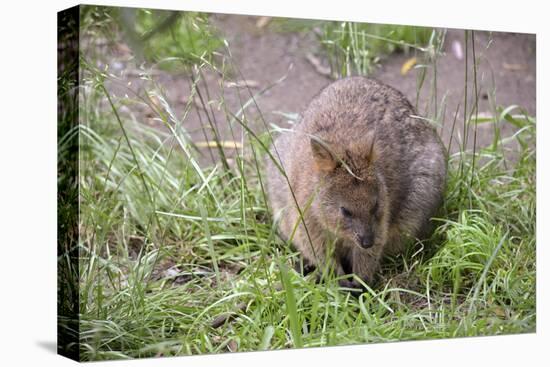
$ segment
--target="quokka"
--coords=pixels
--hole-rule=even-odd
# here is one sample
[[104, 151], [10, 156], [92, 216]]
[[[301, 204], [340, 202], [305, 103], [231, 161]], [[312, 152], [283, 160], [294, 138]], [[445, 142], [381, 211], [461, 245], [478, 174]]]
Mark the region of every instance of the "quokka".
[[[280, 235], [294, 245], [302, 254], [306, 265], [314, 267], [326, 264], [332, 267], [338, 276], [353, 273], [368, 284], [373, 284], [373, 279], [385, 254], [397, 254], [403, 251], [408, 238], [419, 238], [428, 234], [430, 218], [434, 215], [441, 203], [446, 181], [446, 151], [434, 128], [426, 121], [418, 117], [413, 107], [399, 91], [373, 79], [362, 77], [351, 77], [336, 81], [325, 88], [312, 100], [295, 127], [277, 138], [270, 152], [286, 174], [267, 158], [267, 186], [270, 206], [277, 221]], [[356, 280], [341, 279], [344, 286], [358, 287]]]

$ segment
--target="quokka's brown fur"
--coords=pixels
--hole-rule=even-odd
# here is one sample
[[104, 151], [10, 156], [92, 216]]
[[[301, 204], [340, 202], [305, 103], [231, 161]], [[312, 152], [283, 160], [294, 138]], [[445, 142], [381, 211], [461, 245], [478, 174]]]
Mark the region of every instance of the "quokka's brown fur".
[[[328, 263], [338, 275], [353, 273], [371, 285], [383, 254], [397, 254], [404, 250], [405, 238], [418, 238], [426, 234], [430, 218], [434, 215], [441, 202], [446, 180], [446, 153], [439, 137], [430, 124], [417, 116], [413, 107], [400, 92], [376, 80], [363, 77], [352, 77], [333, 82], [311, 101], [300, 122], [289, 132], [285, 132], [277, 139], [271, 151], [286, 173], [286, 178], [268, 157], [267, 164], [269, 204], [278, 223], [280, 236], [291, 242], [302, 254], [307, 264], [317, 266]], [[356, 282], [343, 280], [343, 284], [357, 286]]]

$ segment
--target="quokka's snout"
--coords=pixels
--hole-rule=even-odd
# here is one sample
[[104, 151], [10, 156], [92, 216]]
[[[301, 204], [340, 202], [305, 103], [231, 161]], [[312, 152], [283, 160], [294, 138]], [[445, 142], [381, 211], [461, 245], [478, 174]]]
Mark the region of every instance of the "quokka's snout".
[[292, 242], [310, 265], [328, 264], [333, 266], [338, 276], [352, 272], [367, 282], [372, 282], [383, 254], [402, 252], [407, 238], [414, 238], [427, 231], [430, 219], [440, 205], [445, 187], [446, 169], [446, 153], [436, 132], [426, 121], [412, 117], [418, 114], [400, 92], [375, 80], [362, 77], [353, 77], [337, 81], [329, 85], [312, 101], [291, 133], [281, 134], [272, 147], [274, 157], [280, 157], [288, 182], [271, 161], [267, 160], [267, 183], [270, 207], [276, 213], [281, 213], [278, 228], [281, 235]]
[[362, 248], [366, 249], [371, 248], [374, 244], [374, 234], [370, 231], [363, 234], [358, 234], [356, 237], [356, 241], [358, 245]]

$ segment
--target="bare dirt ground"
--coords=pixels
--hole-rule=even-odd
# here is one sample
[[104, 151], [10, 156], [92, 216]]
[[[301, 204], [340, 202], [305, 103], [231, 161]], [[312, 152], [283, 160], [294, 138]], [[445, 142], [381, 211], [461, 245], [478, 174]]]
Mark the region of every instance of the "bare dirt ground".
[[[227, 41], [231, 55], [228, 69], [233, 81], [247, 80], [250, 88], [241, 88], [233, 86], [214, 71], [203, 72], [199, 90], [204, 100], [223, 100], [225, 107], [215, 102], [203, 106], [195, 96], [192, 110], [183, 119], [185, 106], [190, 97], [191, 81], [189, 76], [160, 72], [152, 76], [163, 88], [168, 101], [195, 141], [205, 140], [205, 136], [212, 137], [211, 130], [202, 130], [209, 118], [217, 127], [220, 137], [225, 140], [232, 140], [237, 137], [240, 130], [238, 124], [233, 126], [233, 134], [229, 128], [228, 111], [235, 114], [255, 94], [270, 86], [268, 90], [255, 98], [246, 111], [247, 118], [258, 130], [272, 123], [286, 127], [288, 118], [281, 113], [300, 113], [308, 103], [331, 79], [319, 73], [307, 59], [306, 54], [318, 51], [318, 44], [312, 32], [292, 33], [277, 32], [268, 26], [258, 27], [258, 17], [229, 15], [213, 15], [210, 19]], [[478, 66], [476, 78], [478, 89], [478, 113], [483, 116], [494, 114], [494, 104], [506, 107], [513, 104], [523, 107], [530, 115], [536, 116], [535, 35], [475, 31], [474, 44]], [[448, 144], [452, 125], [456, 113], [456, 125], [452, 136], [455, 142], [462, 133], [464, 114], [465, 57], [467, 51], [470, 70], [468, 74], [467, 111], [473, 107], [473, 87], [474, 77], [471, 67], [473, 62], [471, 45], [465, 50], [465, 32], [461, 30], [448, 30], [442, 54], [437, 61], [437, 106], [444, 109], [443, 126], [440, 131], [444, 142]], [[425, 85], [417, 100], [417, 71], [413, 69], [403, 76], [400, 71], [404, 62], [413, 55], [401, 53], [395, 53], [382, 60], [372, 76], [402, 91], [412, 103], [418, 105], [419, 114], [424, 115], [431, 98], [429, 94], [430, 87]], [[131, 81], [131, 88], [141, 93], [147, 93], [143, 83], [136, 73], [128, 72], [125, 52], [110, 59], [111, 70], [121, 70], [122, 77], [120, 85], [126, 85]], [[493, 127], [489, 124], [480, 124], [477, 134], [477, 145], [482, 146], [489, 144], [493, 138]], [[502, 136], [509, 136], [515, 130], [510, 124], [504, 124]], [[463, 58], [452, 48], [455, 41], [461, 45]], [[114, 84], [109, 87], [118, 94], [125, 90]], [[459, 145], [454, 142], [450, 151], [456, 151]], [[160, 127], [159, 123], [149, 118], [149, 123]], [[426, 85], [432, 82], [429, 70]], [[433, 110], [433, 104], [428, 108]]]

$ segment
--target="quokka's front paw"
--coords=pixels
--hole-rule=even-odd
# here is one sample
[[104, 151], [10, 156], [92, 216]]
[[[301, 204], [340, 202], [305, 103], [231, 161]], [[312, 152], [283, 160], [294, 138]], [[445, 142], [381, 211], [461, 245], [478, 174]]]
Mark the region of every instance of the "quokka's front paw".
[[312, 264], [305, 260], [298, 260], [294, 262], [294, 269], [295, 271], [303, 276], [305, 276], [311, 273], [316, 270], [316, 266]]
[[340, 287], [344, 288], [357, 297], [366, 291], [366, 289], [363, 284], [358, 281], [354, 278], [350, 278], [352, 279], [341, 279], [337, 282], [339, 282]]

